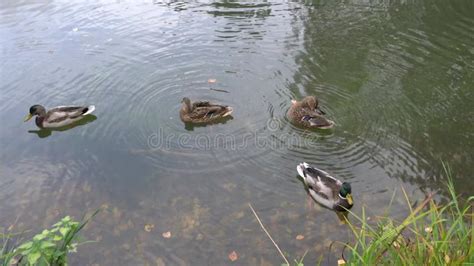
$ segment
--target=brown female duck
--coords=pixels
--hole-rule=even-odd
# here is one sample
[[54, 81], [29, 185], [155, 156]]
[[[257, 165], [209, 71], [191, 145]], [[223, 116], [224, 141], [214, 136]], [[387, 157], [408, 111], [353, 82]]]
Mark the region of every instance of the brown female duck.
[[182, 101], [182, 106], [180, 110], [180, 117], [183, 122], [188, 123], [209, 123], [228, 116], [233, 112], [232, 108], [228, 106], [213, 104], [207, 101], [200, 101], [192, 103], [190, 99], [185, 97]]
[[319, 108], [319, 104], [317, 98], [313, 96], [307, 96], [301, 101], [292, 100], [292, 104], [287, 114], [289, 120], [293, 123], [299, 126], [303, 127], [314, 128], [318, 128], [325, 129], [333, 127], [335, 123], [332, 121], [324, 117], [325, 113]]

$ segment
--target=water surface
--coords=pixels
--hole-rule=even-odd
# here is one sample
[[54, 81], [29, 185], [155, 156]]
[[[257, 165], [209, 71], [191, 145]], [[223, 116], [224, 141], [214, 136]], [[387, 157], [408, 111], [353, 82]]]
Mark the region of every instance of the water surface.
[[[382, 215], [390, 203], [393, 193], [403, 186], [414, 199], [423, 199], [425, 193], [436, 191], [442, 198], [445, 181], [441, 161], [448, 163], [453, 170], [456, 188], [464, 195], [472, 195], [474, 111], [472, 107], [474, 82], [474, 8], [471, 0], [431, 1], [355, 1], [178, 3], [145, 1], [138, 3], [107, 1], [100, 2], [48, 1], [43, 3], [8, 1], [0, 3], [0, 92], [0, 144], [0, 226], [38, 231], [65, 215], [81, 216], [101, 206], [107, 207], [84, 232], [86, 238], [99, 241], [82, 247], [71, 258], [71, 263], [83, 265], [154, 264], [229, 265], [228, 253], [235, 250], [239, 254], [238, 265], [281, 264], [280, 258], [249, 210], [248, 203], [252, 203], [277, 242], [293, 259], [308, 251], [305, 262], [310, 263], [325, 255], [324, 264], [334, 265], [341, 251], [340, 247], [329, 249], [332, 241], [350, 241], [350, 231], [339, 223], [336, 214], [311, 203], [295, 171], [296, 163], [306, 161], [352, 183], [356, 214], [366, 205], [369, 216]], [[96, 104], [95, 118], [66, 131], [38, 132], [34, 124], [21, 122], [30, 106], [37, 103], [50, 107], [67, 104]], [[234, 106], [233, 119], [204, 127], [185, 127], [177, 114], [184, 96], [194, 99], [206, 99]], [[329, 117], [338, 124], [331, 130], [305, 130], [294, 127], [285, 117], [291, 99], [316, 94]], [[407, 212], [402, 194], [397, 193], [390, 209], [394, 216], [402, 218]], [[150, 233], [143, 229], [147, 223], [155, 226]], [[171, 231], [172, 238], [163, 238], [161, 233]], [[294, 238], [299, 234], [306, 236], [302, 241]]]

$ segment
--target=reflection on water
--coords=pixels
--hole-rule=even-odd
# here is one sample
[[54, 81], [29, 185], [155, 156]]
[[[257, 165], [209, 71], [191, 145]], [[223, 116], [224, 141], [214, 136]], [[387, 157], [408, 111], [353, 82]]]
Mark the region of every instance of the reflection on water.
[[[0, 42], [2, 59], [0, 63], [0, 143], [0, 226], [15, 224], [17, 230], [31, 229], [37, 231], [65, 215], [79, 216], [100, 206], [107, 207], [85, 231], [86, 237], [99, 242], [83, 246], [72, 257], [72, 264], [90, 265], [145, 264], [229, 264], [228, 254], [235, 250], [239, 255], [239, 264], [248, 265], [282, 263], [248, 208], [250, 201], [282, 249], [296, 258], [308, 251], [305, 262], [317, 261], [321, 254], [328, 258], [322, 264], [334, 265], [342, 250], [328, 249], [332, 241], [350, 241], [350, 233], [334, 213], [312, 204], [296, 174], [295, 166], [303, 160], [352, 183], [355, 204], [353, 211], [360, 214], [362, 206], [368, 206], [368, 216], [376, 216], [385, 212], [394, 191], [403, 184], [411, 197], [422, 199], [425, 192], [443, 188], [442, 159], [454, 169], [456, 187], [468, 196], [474, 187], [471, 177], [474, 123], [472, 110], [474, 20], [470, 0], [445, 1], [437, 0], [386, 2], [371, 2], [354, 0], [277, 3], [220, 2], [207, 4], [166, 2], [36, 3], [0, 2]], [[85, 120], [75, 128], [58, 132], [39, 131], [28, 135], [31, 125], [20, 122], [24, 111], [35, 102], [44, 102], [49, 106], [95, 102], [99, 119]], [[181, 122], [178, 113], [183, 96], [228, 104], [234, 108], [233, 119], [212, 125], [188, 127]], [[325, 112], [337, 124], [333, 130], [307, 130], [295, 127], [284, 117], [293, 100], [307, 95], [318, 95]], [[396, 193], [392, 207], [393, 216], [400, 218], [407, 214], [403, 197]], [[145, 224], [154, 224], [152, 232], [144, 230]], [[161, 233], [169, 231], [172, 238], [163, 238]], [[294, 239], [299, 234], [306, 236], [303, 240]]]
[[194, 131], [195, 128], [204, 127], [215, 124], [225, 124], [229, 121], [233, 119], [233, 117], [231, 116], [225, 116], [227, 117], [208, 123], [184, 123], [185, 129], [188, 131]]
[[82, 119], [70, 125], [69, 125], [62, 127], [53, 129], [49, 129], [43, 128], [36, 130], [28, 130], [28, 133], [32, 133], [36, 134], [40, 138], [45, 138], [51, 136], [51, 134], [55, 131], [66, 131], [71, 129], [77, 127], [87, 124], [97, 119], [98, 118], [94, 115], [87, 115]]

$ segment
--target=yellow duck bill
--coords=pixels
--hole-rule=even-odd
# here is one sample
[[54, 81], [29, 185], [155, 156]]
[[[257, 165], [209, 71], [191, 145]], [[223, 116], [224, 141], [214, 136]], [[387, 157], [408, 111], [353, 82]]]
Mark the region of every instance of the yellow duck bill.
[[347, 202], [351, 205], [353, 205], [353, 199], [351, 194], [347, 194], [346, 196]]
[[34, 115], [29, 114], [25, 116], [24, 121], [25, 122], [29, 121], [33, 116]]

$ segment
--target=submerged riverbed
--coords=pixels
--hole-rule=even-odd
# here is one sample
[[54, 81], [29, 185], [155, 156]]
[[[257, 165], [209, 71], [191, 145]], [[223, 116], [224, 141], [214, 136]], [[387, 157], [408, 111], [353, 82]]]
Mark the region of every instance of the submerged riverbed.
[[[281, 263], [281, 259], [249, 210], [248, 203], [252, 204], [281, 248], [294, 259], [308, 251], [305, 261], [312, 265], [323, 254], [323, 264], [335, 265], [341, 250], [330, 246], [333, 241], [349, 242], [351, 234], [334, 213], [311, 203], [295, 170], [296, 164], [305, 160], [352, 184], [356, 214], [365, 206], [370, 217], [380, 215], [386, 211], [396, 190], [390, 211], [396, 217], [403, 217], [407, 212], [400, 188], [404, 186], [411, 197], [422, 199], [425, 193], [435, 191], [441, 198], [445, 192], [442, 161], [452, 166], [455, 188], [464, 195], [473, 195], [474, 108], [474, 8], [471, 0], [417, 1], [213, 2], [187, 3], [143, 1], [139, 3], [112, 1], [25, 2], [7, 1], [0, 3], [0, 122], [0, 227], [15, 224], [15, 231], [27, 229], [37, 232], [65, 215], [81, 216], [101, 206], [105, 208], [83, 232], [86, 239], [98, 241], [80, 247], [78, 253], [71, 256], [71, 264], [88, 265], [188, 264], [199, 265], [230, 265], [228, 254], [236, 250], [239, 265], [273, 265]], [[49, 107], [68, 104], [95, 104], [95, 117], [67, 131], [38, 131], [34, 123], [23, 123], [22, 118], [34, 103]], [[234, 106], [233, 119], [209, 126], [185, 127], [177, 114], [184, 96], [194, 99], [206, 99]], [[285, 117], [291, 101], [307, 95], [317, 95], [328, 117], [337, 124], [332, 130], [305, 130], [294, 127]]]

